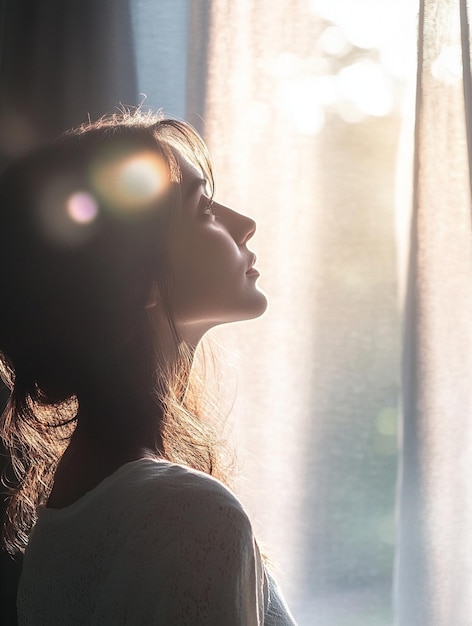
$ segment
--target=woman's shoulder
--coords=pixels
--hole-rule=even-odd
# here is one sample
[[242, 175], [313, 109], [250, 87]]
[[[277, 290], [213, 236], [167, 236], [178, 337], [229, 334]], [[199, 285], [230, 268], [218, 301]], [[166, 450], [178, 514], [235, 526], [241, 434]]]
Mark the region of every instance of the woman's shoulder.
[[193, 468], [163, 460], [146, 457], [124, 463], [70, 505], [59, 508], [42, 509], [40, 516], [43, 523], [68, 520], [72, 523], [83, 523], [90, 515], [95, 520], [112, 516], [119, 517], [123, 526], [128, 522], [133, 525], [138, 519], [151, 518], [156, 521], [175, 526], [174, 521], [196, 525], [201, 520], [211, 520], [220, 524], [225, 520], [232, 520], [236, 526], [250, 528], [250, 523], [242, 504], [230, 489], [217, 479]]
[[159, 460], [145, 458], [128, 464], [127, 473], [127, 481], [133, 492], [134, 496], [133, 500], [147, 510], [158, 507], [160, 518], [167, 513], [180, 518], [190, 517], [196, 522], [196, 515], [204, 513], [206, 518], [231, 519], [240, 524], [251, 526], [247, 514], [241, 502], [231, 490], [216, 478], [187, 466]]
[[250, 520], [240, 500], [224, 485], [213, 477], [183, 465], [142, 459], [129, 468], [127, 482], [131, 489], [122, 500], [127, 502], [122, 518], [123, 528], [129, 527], [149, 555], [158, 554], [160, 561], [182, 559], [186, 562], [214, 563], [218, 567], [224, 562], [229, 566], [237, 567], [241, 559], [247, 561], [255, 559], [255, 540]]
[[[265, 579], [262, 562], [248, 517], [240, 501], [228, 488], [215, 478], [184, 465], [146, 460], [140, 460], [128, 468], [130, 482], [140, 486], [135, 492], [138, 502], [129, 514], [130, 532], [125, 543], [135, 562], [139, 562], [141, 571], [153, 572], [151, 586], [171, 590], [176, 602], [169, 623], [261, 624], [266, 602], [264, 589]], [[184, 614], [195, 617], [191, 622], [184, 621]]]

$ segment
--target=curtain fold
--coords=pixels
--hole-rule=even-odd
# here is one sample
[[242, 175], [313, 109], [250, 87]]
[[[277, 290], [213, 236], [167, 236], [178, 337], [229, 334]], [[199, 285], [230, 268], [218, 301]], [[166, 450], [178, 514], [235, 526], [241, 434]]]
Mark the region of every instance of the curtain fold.
[[466, 110], [470, 105], [469, 33], [466, 2], [457, 0], [422, 0], [420, 5], [415, 146], [413, 213], [411, 227], [411, 248], [405, 316], [403, 394], [402, 464], [399, 491], [399, 528], [396, 577], [396, 609], [398, 626], [469, 626], [472, 622], [472, 493], [470, 486], [472, 471], [472, 432], [469, 415], [472, 405], [472, 255], [470, 183], [467, 132], [470, 127]]
[[91, 0], [49, 0], [45, 2], [38, 0], [2, 0], [0, 7], [0, 159], [7, 160], [77, 124], [86, 121], [89, 115], [93, 119], [117, 108], [120, 104], [131, 105], [138, 104], [134, 50], [129, 0], [104, 0], [98, 3]]

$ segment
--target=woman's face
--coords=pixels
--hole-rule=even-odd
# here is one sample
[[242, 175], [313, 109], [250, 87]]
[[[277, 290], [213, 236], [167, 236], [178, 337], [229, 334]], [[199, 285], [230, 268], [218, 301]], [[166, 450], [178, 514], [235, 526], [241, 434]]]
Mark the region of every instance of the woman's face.
[[265, 311], [267, 304], [266, 296], [256, 288], [256, 283], [259, 273], [254, 269], [255, 255], [247, 248], [247, 243], [254, 233], [256, 225], [254, 221], [217, 202], [211, 203], [208, 196], [208, 187], [200, 171], [185, 159], [180, 157], [182, 176], [182, 210], [169, 237], [169, 259], [172, 272], [172, 279], [169, 297], [177, 329], [182, 337], [189, 342], [197, 342], [209, 328], [222, 323], [248, 319], [259, 316]]

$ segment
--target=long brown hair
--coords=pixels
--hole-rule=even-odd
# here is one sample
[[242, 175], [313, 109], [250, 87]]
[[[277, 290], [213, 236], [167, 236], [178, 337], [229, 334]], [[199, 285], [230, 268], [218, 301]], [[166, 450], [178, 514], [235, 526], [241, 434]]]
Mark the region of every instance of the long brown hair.
[[[25, 549], [39, 507], [44, 506], [51, 489], [55, 470], [75, 428], [78, 398], [99, 396], [105, 386], [125, 384], [133, 368], [152, 382], [156, 411], [156, 454], [224, 479], [226, 468], [220, 438], [207, 417], [216, 407], [205, 395], [202, 376], [191, 376], [193, 352], [178, 336], [167, 296], [172, 276], [167, 260], [166, 237], [177, 211], [182, 210], [181, 175], [176, 150], [198, 166], [213, 189], [212, 168], [205, 145], [194, 129], [186, 123], [138, 111], [119, 113], [73, 129], [51, 144], [13, 163], [0, 178], [0, 263], [4, 295], [0, 308], [0, 370], [12, 392], [1, 422], [1, 436], [10, 455], [17, 482], [11, 491], [3, 537], [6, 548], [12, 553]], [[101, 196], [93, 172], [111, 155], [141, 152], [157, 154], [170, 174], [173, 189], [132, 212], [116, 211], [115, 200]], [[156, 366], [160, 342], [149, 321], [145, 305], [153, 283], [158, 285], [178, 357], [172, 367]], [[82, 213], [71, 220], [64, 212], [72, 194], [80, 193]]]

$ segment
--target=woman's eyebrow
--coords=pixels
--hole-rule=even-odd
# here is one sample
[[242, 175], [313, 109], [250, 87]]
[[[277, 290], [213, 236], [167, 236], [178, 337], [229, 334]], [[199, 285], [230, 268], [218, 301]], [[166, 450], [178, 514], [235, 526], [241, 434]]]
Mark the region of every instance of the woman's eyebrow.
[[185, 199], [187, 199], [193, 196], [196, 191], [202, 186], [207, 184], [207, 180], [204, 178], [197, 178], [192, 181], [188, 186], [184, 195]]

